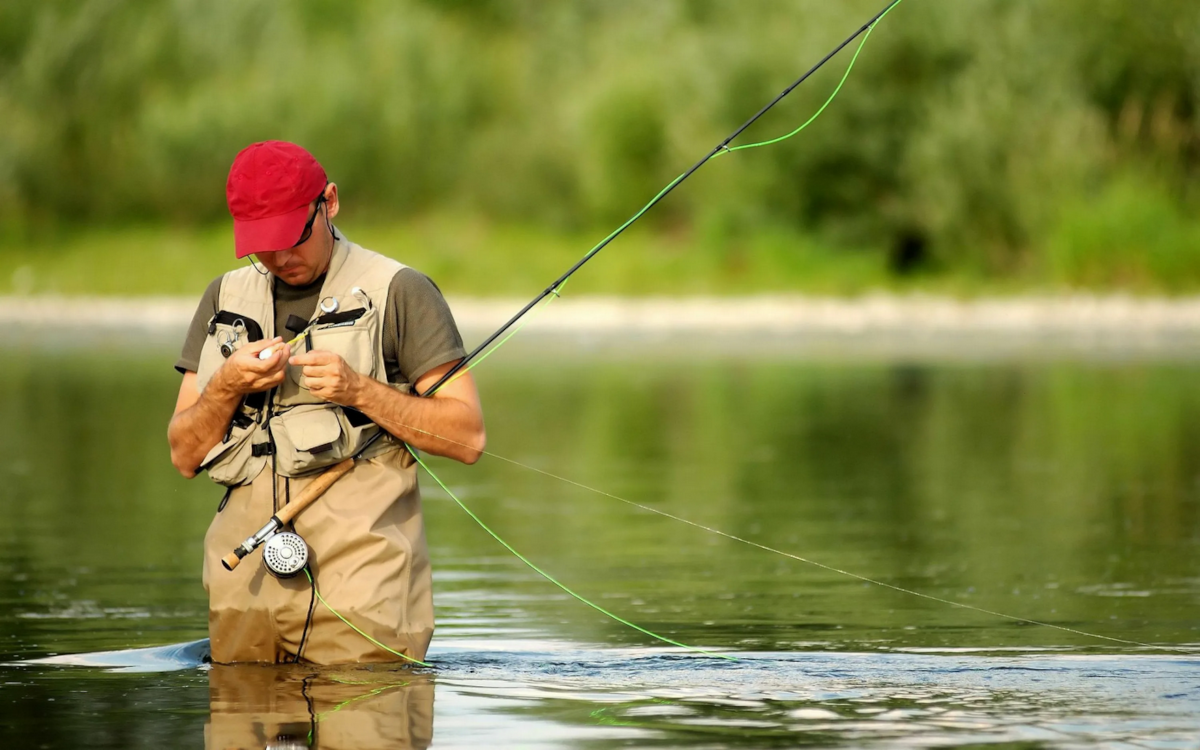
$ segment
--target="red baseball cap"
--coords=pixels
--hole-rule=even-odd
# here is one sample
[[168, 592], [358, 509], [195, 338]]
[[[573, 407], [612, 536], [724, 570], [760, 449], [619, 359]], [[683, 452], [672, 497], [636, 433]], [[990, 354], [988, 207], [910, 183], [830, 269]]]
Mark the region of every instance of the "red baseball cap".
[[310, 204], [316, 200], [328, 183], [326, 172], [308, 151], [293, 143], [281, 141], [268, 141], [251, 144], [238, 153], [231, 167], [226, 188], [228, 208], [233, 217], [236, 258], [242, 258], [254, 253], [269, 252], [290, 248], [299, 240], [310, 212]]

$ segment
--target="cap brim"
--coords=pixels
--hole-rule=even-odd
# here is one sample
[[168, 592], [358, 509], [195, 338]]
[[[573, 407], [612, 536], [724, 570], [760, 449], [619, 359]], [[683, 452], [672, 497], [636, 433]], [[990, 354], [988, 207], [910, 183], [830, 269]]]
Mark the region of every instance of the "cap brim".
[[293, 211], [275, 216], [254, 220], [234, 220], [234, 233], [236, 257], [240, 259], [252, 254], [277, 251], [293, 247], [300, 238], [311, 210], [310, 206], [306, 205]]

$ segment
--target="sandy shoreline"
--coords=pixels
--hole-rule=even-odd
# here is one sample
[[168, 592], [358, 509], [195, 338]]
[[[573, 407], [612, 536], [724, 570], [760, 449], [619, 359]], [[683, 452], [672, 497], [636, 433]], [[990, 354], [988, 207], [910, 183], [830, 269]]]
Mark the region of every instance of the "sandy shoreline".
[[[559, 299], [542, 312], [533, 311], [525, 331], [562, 334], [649, 333], [694, 333], [727, 334], [752, 333], [795, 335], [895, 333], [954, 336], [980, 334], [1026, 335], [1123, 334], [1200, 334], [1200, 298], [1140, 298], [1117, 296], [1093, 296], [998, 298], [961, 301], [944, 297], [875, 295], [853, 298], [782, 296], [735, 298], [638, 298], [588, 297]], [[114, 298], [0, 297], [0, 322], [12, 327], [50, 327], [182, 330], [191, 318], [197, 301], [190, 298]], [[464, 333], [486, 333], [513, 316], [528, 300], [451, 298], [449, 302]]]

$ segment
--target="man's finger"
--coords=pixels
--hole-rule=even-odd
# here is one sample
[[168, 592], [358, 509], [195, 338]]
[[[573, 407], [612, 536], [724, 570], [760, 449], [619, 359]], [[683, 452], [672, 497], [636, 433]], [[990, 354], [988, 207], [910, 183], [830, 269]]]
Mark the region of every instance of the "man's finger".
[[316, 378], [322, 378], [334, 373], [334, 368], [327, 365], [308, 365], [303, 368], [302, 372], [305, 378], [310, 380]]
[[327, 384], [325, 380], [319, 378], [317, 379], [312, 379], [306, 380], [306, 386], [308, 390], [318, 396], [327, 389]]
[[247, 370], [251, 372], [263, 374], [282, 369], [285, 360], [282, 354], [283, 348], [275, 350], [267, 359], [261, 359], [257, 356], [252, 356], [244, 362], [243, 367]]
[[249, 342], [240, 349], [250, 353], [256, 354], [266, 348], [282, 342], [283, 341], [282, 337], [278, 337], [268, 340], [262, 340], [253, 342]]
[[318, 350], [314, 350], [291, 357], [289, 361], [293, 366], [320, 365], [324, 365], [329, 364], [336, 360], [338, 355], [328, 351]]

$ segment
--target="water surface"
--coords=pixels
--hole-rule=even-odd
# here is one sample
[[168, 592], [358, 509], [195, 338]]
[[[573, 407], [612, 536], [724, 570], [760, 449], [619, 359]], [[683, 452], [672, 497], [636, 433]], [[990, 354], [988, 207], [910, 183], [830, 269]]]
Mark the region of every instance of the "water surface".
[[[686, 654], [605, 618], [537, 577], [423, 477], [439, 622], [429, 671], [390, 667], [322, 669], [198, 666], [202, 645], [106, 658], [149, 672], [25, 664], [0, 668], [0, 732], [16, 747], [352, 746], [357, 747], [643, 747], [945, 746], [996, 743], [1023, 747], [1192, 746], [1200, 731], [1200, 556], [1200, 394], [1197, 362], [1176, 349], [1130, 357], [1047, 350], [994, 357], [909, 356], [900, 348], [846, 355], [803, 346], [670, 346], [619, 341], [514, 346], [478, 369], [493, 451], [516, 462], [815, 561], [932, 596], [1102, 636], [1183, 650], [1133, 645], [1008, 620], [887, 589], [720, 537], [496, 458], [467, 468], [436, 460], [433, 470], [505, 540], [583, 595], [651, 631], [738, 658], [730, 661]], [[198, 581], [202, 535], [221, 493], [204, 479], [184, 481], [170, 467], [164, 435], [176, 388], [173, 340], [51, 333], [9, 336], [0, 381], [0, 639], [0, 662], [185, 643], [205, 638], [206, 602]]]

